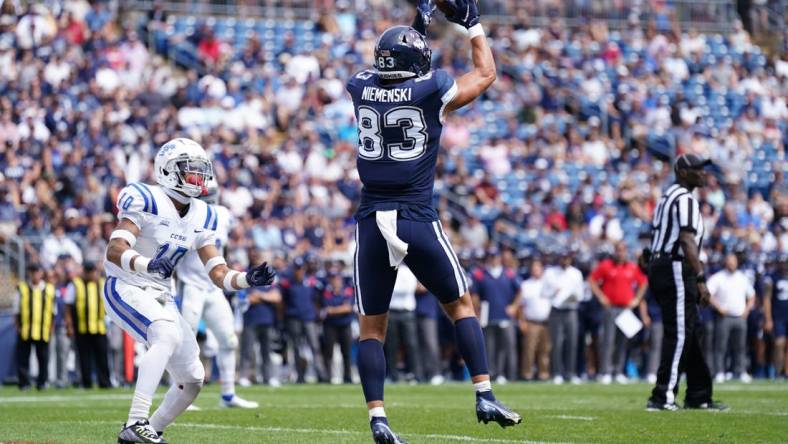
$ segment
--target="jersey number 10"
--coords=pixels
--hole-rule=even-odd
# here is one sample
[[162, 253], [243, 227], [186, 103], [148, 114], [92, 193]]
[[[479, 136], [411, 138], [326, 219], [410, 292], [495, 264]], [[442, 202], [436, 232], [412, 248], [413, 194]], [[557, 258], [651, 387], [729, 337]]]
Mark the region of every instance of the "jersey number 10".
[[[391, 159], [397, 161], [409, 161], [420, 157], [425, 153], [428, 135], [422, 109], [406, 106], [392, 108], [382, 116], [373, 108], [361, 105], [358, 109], [359, 149], [359, 157], [368, 160], [379, 160], [386, 154]], [[384, 143], [381, 132], [381, 128], [401, 128], [403, 137]]]
[[[178, 262], [183, 258], [188, 249], [182, 246], [178, 246], [170, 253], [170, 262], [172, 263], [173, 267], [177, 266]], [[159, 246], [154, 258], [159, 259], [170, 252], [171, 243], [166, 243]]]

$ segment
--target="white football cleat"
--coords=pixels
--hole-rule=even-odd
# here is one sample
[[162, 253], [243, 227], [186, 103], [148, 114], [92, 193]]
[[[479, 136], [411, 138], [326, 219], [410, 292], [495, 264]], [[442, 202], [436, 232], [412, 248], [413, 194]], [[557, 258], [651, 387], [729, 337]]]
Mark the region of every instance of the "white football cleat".
[[186, 411], [200, 411], [203, 410], [199, 407], [193, 404], [190, 404], [186, 409]]
[[282, 385], [279, 379], [275, 378], [271, 378], [268, 382], [268, 385], [272, 388], [278, 388]]
[[258, 402], [245, 400], [237, 395], [235, 395], [229, 400], [227, 400], [222, 397], [220, 400], [220, 407], [227, 408], [232, 408], [255, 409], [259, 407]]
[[247, 378], [243, 377], [238, 380], [238, 385], [242, 387], [248, 387], [252, 386], [252, 382]]
[[747, 384], [748, 384], [752, 382], [752, 378], [749, 374], [745, 372], [746, 373], [741, 373], [741, 375], [739, 377], [740, 382]]
[[600, 383], [603, 385], [608, 385], [612, 383], [612, 378], [610, 374], [604, 374], [606, 375], [602, 375], [599, 379], [599, 383]]
[[647, 382], [650, 384], [655, 384], [657, 381], [657, 375], [655, 374], [648, 374], [647, 377]]
[[617, 374], [615, 377], [615, 379], [616, 383], [621, 384], [628, 384], [629, 382], [629, 380], [625, 375], [621, 374]]
[[582, 383], [582, 379], [577, 376], [572, 376], [570, 380], [571, 384], [575, 385], [579, 385]]
[[720, 383], [724, 383], [726, 379], [725, 380], [725, 375], [722, 373], [717, 373], [715, 377], [715, 378], [714, 382], [720, 384]]
[[564, 383], [564, 379], [563, 376], [559, 375], [558, 375], [553, 378], [553, 383], [556, 385], [560, 385]]

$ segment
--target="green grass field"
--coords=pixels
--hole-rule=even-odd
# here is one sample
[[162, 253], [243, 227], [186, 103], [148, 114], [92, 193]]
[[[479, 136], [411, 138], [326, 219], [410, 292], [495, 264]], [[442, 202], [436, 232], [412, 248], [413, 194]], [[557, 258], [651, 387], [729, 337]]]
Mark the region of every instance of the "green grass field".
[[[550, 442], [594, 443], [768, 443], [788, 442], [788, 383], [725, 384], [715, 387], [716, 398], [729, 404], [732, 410], [720, 413], [691, 411], [647, 413], [643, 408], [650, 387], [642, 383], [623, 386], [526, 384], [511, 384], [496, 388], [497, 396], [523, 414], [524, 422], [517, 427], [505, 429], [493, 424], [477, 424], [473, 410], [473, 395], [469, 385], [449, 384], [440, 387], [395, 385], [387, 388], [387, 413], [394, 429], [411, 443], [491, 442], [495, 443]], [[185, 413], [167, 431], [167, 440], [176, 443], [371, 443], [360, 386], [288, 386], [277, 389], [262, 387], [239, 389], [240, 394], [261, 403], [259, 410], [230, 410], [218, 408], [218, 386], [205, 387], [196, 403], [203, 411]], [[13, 388], [0, 388], [0, 440], [45, 443], [112, 443], [127, 413], [131, 392], [123, 389], [110, 391], [50, 390], [42, 393], [20, 392]], [[154, 404], [161, 399], [163, 388]]]

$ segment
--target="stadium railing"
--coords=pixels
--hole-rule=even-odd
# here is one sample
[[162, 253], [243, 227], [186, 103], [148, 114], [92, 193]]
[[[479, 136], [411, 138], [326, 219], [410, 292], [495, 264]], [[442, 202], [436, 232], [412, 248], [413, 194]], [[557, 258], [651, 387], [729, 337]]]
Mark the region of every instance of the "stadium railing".
[[[313, 11], [315, 11], [314, 0], [292, 0], [288, 2], [294, 6], [288, 7], [256, 4], [264, 2], [253, 2], [241, 5], [234, 1], [214, 2], [216, 1], [198, 2], [185, 0], [181, 1], [169, 1], [159, 2], [164, 12], [175, 14], [230, 16], [257, 17], [273, 18], [282, 17], [305, 19], [310, 17]], [[149, 11], [154, 9], [155, 0], [132, 0], [124, 3], [124, 9], [131, 10]]]
[[[570, 0], [558, 2], [536, 0], [521, 8], [527, 11], [527, 17], [531, 26], [545, 26], [555, 17], [561, 17], [566, 26], [577, 27], [587, 23], [589, 19], [606, 20], [613, 29], [626, 27], [629, 18], [635, 16], [641, 23], [654, 18], [659, 30], [670, 31], [672, 15], [675, 15], [679, 22], [703, 32], [721, 32], [729, 30], [732, 22], [738, 17], [734, 0], [675, 0], [668, 3], [639, 1], [624, 2], [609, 0]], [[230, 0], [215, 0], [197, 3], [187, 0], [159, 2], [163, 10], [172, 14], [177, 14], [275, 18], [280, 17], [303, 19], [315, 17], [320, 9], [313, 0], [291, 0], [285, 8], [280, 1], [255, 2], [249, 3]], [[480, 8], [486, 21], [504, 23], [520, 22], [523, 18], [497, 2], [480, 2]], [[124, 10], [152, 11], [155, 2], [151, 0], [134, 0], [124, 3]], [[365, 10], [365, 16], [373, 15], [380, 11], [373, 8]], [[400, 0], [399, 4], [414, 3]], [[389, 4], [388, 9], [395, 8]]]
[[23, 276], [26, 268], [25, 259], [24, 243], [23, 239], [17, 236], [9, 236], [4, 238], [2, 243], [0, 243], [0, 273], [7, 273], [18, 277]]

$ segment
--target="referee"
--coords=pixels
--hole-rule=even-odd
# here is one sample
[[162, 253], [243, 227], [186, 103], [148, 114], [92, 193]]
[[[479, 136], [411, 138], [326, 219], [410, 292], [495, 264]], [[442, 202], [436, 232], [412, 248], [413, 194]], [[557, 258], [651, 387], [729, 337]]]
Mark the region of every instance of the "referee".
[[709, 293], [699, 254], [705, 231], [698, 202], [692, 195], [694, 188], [705, 186], [706, 174], [704, 168], [712, 162], [691, 154], [683, 154], [673, 164], [677, 182], [669, 187], [661, 197], [655, 212], [652, 226], [651, 257], [648, 272], [648, 283], [662, 310], [664, 333], [661, 356], [656, 385], [647, 404], [647, 411], [679, 410], [675, 402], [681, 373], [687, 373], [687, 386], [684, 408], [711, 410], [727, 410], [727, 405], [712, 401], [712, 380], [710, 371], [703, 356], [702, 339], [702, 326], [699, 320], [698, 303], [707, 304], [709, 300]]

